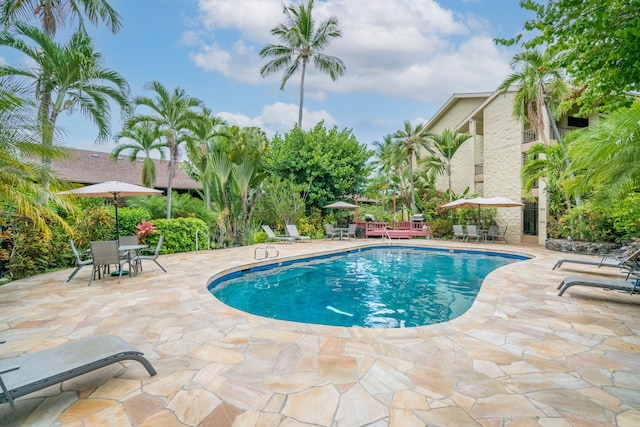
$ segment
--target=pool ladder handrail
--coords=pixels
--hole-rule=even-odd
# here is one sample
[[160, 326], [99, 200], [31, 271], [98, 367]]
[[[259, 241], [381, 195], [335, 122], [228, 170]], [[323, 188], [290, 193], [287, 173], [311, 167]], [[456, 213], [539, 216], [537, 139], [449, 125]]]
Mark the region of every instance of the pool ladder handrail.
[[199, 233], [205, 233], [205, 235], [207, 238], [207, 249], [209, 250], [211, 249], [210, 240], [209, 234], [199, 229], [196, 230], [195, 241], [195, 251], [197, 252], [199, 249], [199, 238], [198, 240]]
[[[256, 260], [260, 259], [260, 260], [273, 258], [277, 258], [279, 255], [279, 251], [276, 247], [272, 246], [268, 246], [262, 247], [259, 246], [255, 248], [254, 253], [254, 259]], [[270, 256], [269, 251], [269, 249], [273, 249], [277, 252], [274, 256]], [[258, 251], [264, 251], [264, 257], [260, 258], [258, 258]]]
[[391, 246], [392, 246], [392, 241], [390, 235], [389, 235], [387, 227], [386, 226], [382, 228], [388, 240], [388, 245]]

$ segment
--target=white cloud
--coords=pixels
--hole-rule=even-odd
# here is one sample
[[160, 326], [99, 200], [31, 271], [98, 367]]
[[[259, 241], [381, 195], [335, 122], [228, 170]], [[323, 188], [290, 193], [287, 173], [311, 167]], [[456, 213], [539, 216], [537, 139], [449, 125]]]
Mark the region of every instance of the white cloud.
[[[290, 104], [279, 102], [272, 104], [264, 105], [259, 116], [255, 117], [249, 117], [241, 113], [219, 112], [216, 115], [231, 125], [243, 126], [256, 126], [261, 128], [270, 138], [277, 132], [282, 134], [291, 130], [297, 122], [298, 118], [298, 105]], [[317, 111], [313, 111], [303, 108], [303, 129], [308, 130], [317, 123], [323, 120], [327, 127], [332, 127], [337, 123], [334, 117], [328, 112], [324, 110]]]
[[[395, 97], [406, 97], [428, 102], [445, 98], [452, 92], [492, 90], [499, 83], [508, 70], [508, 60], [487, 35], [488, 23], [484, 18], [468, 14], [464, 16], [443, 7], [434, 0], [329, 0], [315, 2], [315, 10], [317, 22], [329, 16], [337, 16], [343, 37], [332, 42], [325, 52], [343, 59], [347, 68], [346, 74], [335, 82], [310, 66], [305, 83], [305, 94], [313, 99], [324, 100], [327, 92], [356, 93], [374, 93]], [[278, 43], [270, 34], [270, 29], [283, 20], [281, 0], [199, 0], [202, 26], [216, 35], [216, 41], [207, 43], [201, 40], [198, 49], [189, 56], [198, 67], [247, 83], [258, 84], [279, 85], [281, 74], [263, 80], [259, 75], [259, 69], [266, 61], [258, 57], [258, 52], [266, 43]], [[295, 75], [287, 84], [287, 91], [297, 90]], [[223, 44], [222, 38], [236, 38], [227, 47]]]

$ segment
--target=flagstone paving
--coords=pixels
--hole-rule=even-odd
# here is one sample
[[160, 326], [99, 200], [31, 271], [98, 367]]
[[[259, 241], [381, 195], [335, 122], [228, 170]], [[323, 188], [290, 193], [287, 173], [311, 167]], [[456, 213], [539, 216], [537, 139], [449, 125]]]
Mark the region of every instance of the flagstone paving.
[[[537, 247], [491, 244], [466, 244], [416, 239], [410, 244], [500, 250], [532, 255], [532, 260], [517, 262], [489, 274], [473, 306], [465, 315], [444, 324], [402, 329], [372, 329], [322, 326], [272, 320], [240, 312], [219, 302], [205, 288], [212, 275], [253, 264], [255, 247], [248, 247], [160, 256], [166, 274], [150, 262], [137, 277], [97, 279], [87, 288], [90, 269], [85, 267], [69, 284], [65, 281], [71, 269], [19, 280], [0, 287], [0, 337], [8, 341], [0, 346], [0, 359], [53, 347], [68, 341], [101, 333], [116, 334], [141, 349], [159, 373], [151, 378], [138, 362], [121, 362], [19, 399], [15, 411], [6, 404], [0, 405], [0, 425], [67, 426], [294, 426], [396, 426], [640, 426], [640, 296], [576, 287], [557, 298], [556, 286], [565, 275], [580, 273], [616, 275], [616, 270], [577, 266], [551, 271], [555, 261], [566, 256]], [[280, 259], [332, 251], [380, 242], [362, 241], [314, 241], [310, 243], [279, 244]]]

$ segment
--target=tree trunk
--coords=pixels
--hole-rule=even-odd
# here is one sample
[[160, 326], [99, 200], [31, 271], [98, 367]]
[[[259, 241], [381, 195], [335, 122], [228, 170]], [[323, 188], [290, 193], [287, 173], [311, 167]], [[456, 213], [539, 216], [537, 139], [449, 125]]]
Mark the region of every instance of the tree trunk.
[[413, 149], [409, 147], [408, 152], [409, 167], [410, 183], [410, 193], [411, 201], [410, 199], [411, 214], [415, 214], [415, 193], [413, 175]]
[[302, 63], [301, 81], [300, 86], [300, 94], [299, 109], [298, 126], [301, 130], [302, 128], [303, 107], [304, 97], [304, 86], [306, 67], [307, 63], [307, 59], [305, 58]]
[[167, 192], [166, 215], [166, 219], [171, 219], [171, 196], [173, 179], [175, 171], [175, 159], [172, 152], [170, 155], [168, 179], [167, 188]]

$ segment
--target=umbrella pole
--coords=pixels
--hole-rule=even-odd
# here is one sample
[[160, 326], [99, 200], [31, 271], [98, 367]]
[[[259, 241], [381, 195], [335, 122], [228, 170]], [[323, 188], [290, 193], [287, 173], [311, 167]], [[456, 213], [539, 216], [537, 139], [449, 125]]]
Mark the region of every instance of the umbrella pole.
[[119, 240], [119, 225], [118, 210], [118, 206], [117, 193], [114, 193], [115, 214], [116, 226], [116, 242], [120, 241]]

